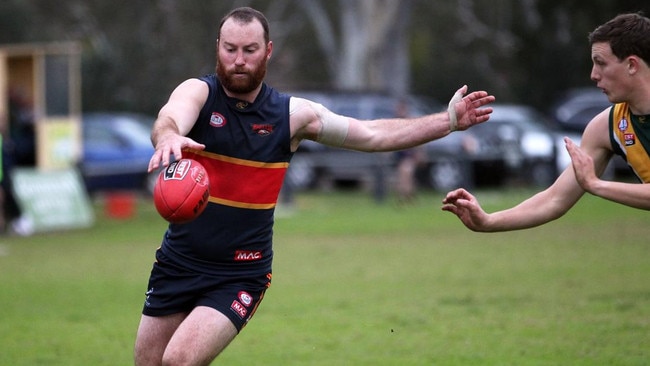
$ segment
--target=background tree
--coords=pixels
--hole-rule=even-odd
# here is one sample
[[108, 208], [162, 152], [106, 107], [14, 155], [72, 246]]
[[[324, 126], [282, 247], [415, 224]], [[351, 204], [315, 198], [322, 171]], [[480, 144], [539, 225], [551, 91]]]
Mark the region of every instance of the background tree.
[[587, 35], [598, 25], [622, 12], [645, 10], [648, 15], [649, 5], [644, 1], [617, 2], [606, 0], [584, 1], [549, 0], [541, 1], [495, 0], [491, 1], [475, 0], [459, 0], [451, 2], [437, 2], [417, 1], [411, 26], [413, 85], [414, 92], [430, 95], [444, 101], [451, 90], [461, 83], [467, 83], [474, 89], [486, 89], [495, 94], [500, 102], [512, 102], [529, 104], [543, 111], [567, 89], [580, 86], [594, 86], [589, 77], [591, 63]]
[[78, 40], [83, 44], [83, 110], [130, 110], [154, 114], [164, 102], [173, 87], [186, 78], [213, 72], [216, 32], [221, 17], [233, 7], [248, 5], [263, 11], [270, 20], [274, 51], [268, 79], [269, 83], [283, 90], [309, 88], [382, 89], [397, 93], [413, 92], [446, 101], [454, 90], [466, 82], [473, 89], [485, 89], [495, 94], [501, 102], [525, 103], [543, 110], [567, 88], [594, 84], [588, 79], [591, 65], [586, 36], [595, 26], [623, 11], [650, 10], [646, 0], [629, 0], [622, 2], [607, 0], [458, 0], [450, 1], [408, 0], [358, 0], [354, 1], [300, 0], [188, 0], [184, 1], [166, 0], [132, 1], [128, 0], [70, 0], [63, 2], [44, 0], [4, 0], [0, 5], [0, 42], [9, 43]]
[[400, 93], [408, 93], [410, 82], [409, 54], [407, 39], [407, 32], [411, 10], [411, 0], [377, 0], [353, 1], [339, 0], [338, 7], [328, 12], [323, 2], [315, 0], [299, 1], [302, 8], [309, 18], [316, 32], [316, 37], [325, 60], [329, 78], [335, 88], [347, 90], [360, 90], [364, 89], [385, 90]]

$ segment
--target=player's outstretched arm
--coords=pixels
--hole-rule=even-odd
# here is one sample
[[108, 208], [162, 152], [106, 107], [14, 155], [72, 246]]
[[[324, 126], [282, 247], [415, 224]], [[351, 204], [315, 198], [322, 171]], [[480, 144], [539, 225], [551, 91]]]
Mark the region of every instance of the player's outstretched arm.
[[513, 207], [487, 214], [481, 207], [475, 197], [464, 189], [459, 189], [449, 192], [443, 200], [442, 210], [454, 213], [470, 230], [484, 232], [493, 232], [517, 230], [530, 228], [544, 224], [563, 216], [580, 198], [585, 193], [577, 183], [572, 168], [568, 167], [553, 184], [543, 191], [539, 192]]
[[[463, 86], [454, 95], [447, 111], [432, 114], [414, 118], [396, 118], [369, 120], [360, 120], [337, 115], [323, 108], [313, 115], [318, 116], [312, 119], [308, 118], [306, 125], [316, 125], [313, 135], [304, 138], [311, 138], [328, 145], [369, 152], [392, 151], [410, 148], [443, 137], [456, 130], [464, 130], [474, 125], [488, 121], [493, 108], [485, 106], [496, 99], [484, 91], [473, 92], [466, 95], [467, 87]], [[300, 115], [305, 115], [305, 112], [296, 111]]]

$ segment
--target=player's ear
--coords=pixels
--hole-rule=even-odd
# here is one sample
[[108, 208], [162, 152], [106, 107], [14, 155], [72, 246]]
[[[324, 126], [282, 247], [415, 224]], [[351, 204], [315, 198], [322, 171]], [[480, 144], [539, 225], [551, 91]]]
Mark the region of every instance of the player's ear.
[[640, 65], [640, 61], [638, 57], [633, 55], [626, 58], [628, 59], [626, 60], [627, 64], [628, 74], [631, 75], [635, 74], [637, 72]]
[[273, 46], [273, 42], [271, 41], [270, 40], [267, 44], [266, 51], [266, 55], [267, 61], [271, 58]]

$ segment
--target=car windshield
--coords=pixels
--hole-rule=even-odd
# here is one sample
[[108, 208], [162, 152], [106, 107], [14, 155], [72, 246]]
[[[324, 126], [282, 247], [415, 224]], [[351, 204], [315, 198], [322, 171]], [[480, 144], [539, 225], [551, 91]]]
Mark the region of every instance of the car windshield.
[[132, 118], [119, 118], [113, 121], [116, 125], [116, 130], [121, 134], [130, 136], [134, 142], [148, 145], [151, 144], [150, 136], [151, 126], [144, 121]]
[[106, 143], [107, 139], [113, 135], [113, 138], [123, 138], [128, 140], [137, 146], [151, 146], [150, 135], [153, 119], [135, 115], [105, 114], [90, 114], [85, 117], [84, 123], [95, 128], [85, 128], [84, 131], [88, 142], [97, 143]]

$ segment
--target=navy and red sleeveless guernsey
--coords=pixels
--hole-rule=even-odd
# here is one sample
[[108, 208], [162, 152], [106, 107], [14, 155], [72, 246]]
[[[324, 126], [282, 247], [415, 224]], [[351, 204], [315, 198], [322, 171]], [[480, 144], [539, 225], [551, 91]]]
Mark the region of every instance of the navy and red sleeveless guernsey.
[[228, 97], [215, 74], [198, 78], [209, 85], [209, 95], [196, 123], [187, 136], [207, 147], [202, 151], [186, 150], [182, 157], [195, 159], [205, 166], [210, 180], [210, 200], [205, 210], [197, 219], [185, 224], [169, 224], [160, 250], [166, 257], [185, 268], [202, 273], [240, 277], [255, 273], [270, 273], [273, 254], [272, 243], [274, 212], [286, 170], [293, 154], [290, 148], [289, 97], [264, 84], [255, 101], [251, 103]]

